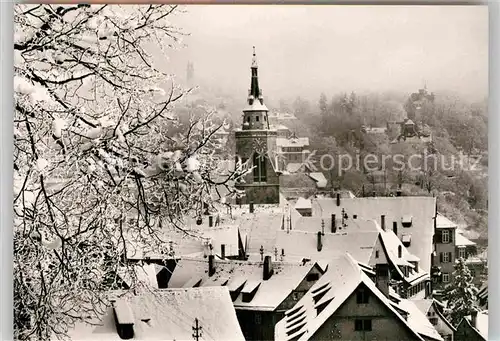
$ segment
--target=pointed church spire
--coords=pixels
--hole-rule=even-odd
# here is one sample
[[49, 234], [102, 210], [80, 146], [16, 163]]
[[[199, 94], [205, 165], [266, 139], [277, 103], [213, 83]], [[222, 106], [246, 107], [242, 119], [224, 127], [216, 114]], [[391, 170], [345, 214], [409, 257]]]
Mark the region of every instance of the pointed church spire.
[[262, 105], [263, 101], [262, 92], [259, 87], [258, 80], [258, 69], [256, 55], [255, 50], [255, 46], [253, 46], [253, 53], [251, 69], [251, 83], [250, 92], [248, 98], [248, 104], [251, 105], [253, 104], [254, 100], [258, 99]]

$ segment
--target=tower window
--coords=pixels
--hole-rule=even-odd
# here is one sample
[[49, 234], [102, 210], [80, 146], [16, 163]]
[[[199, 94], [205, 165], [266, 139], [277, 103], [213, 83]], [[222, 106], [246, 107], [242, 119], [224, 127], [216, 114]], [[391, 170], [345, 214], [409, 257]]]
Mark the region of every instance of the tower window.
[[253, 172], [254, 182], [266, 182], [267, 180], [266, 162], [266, 158], [263, 154], [255, 153], [254, 152], [253, 159], [253, 163], [254, 167]]

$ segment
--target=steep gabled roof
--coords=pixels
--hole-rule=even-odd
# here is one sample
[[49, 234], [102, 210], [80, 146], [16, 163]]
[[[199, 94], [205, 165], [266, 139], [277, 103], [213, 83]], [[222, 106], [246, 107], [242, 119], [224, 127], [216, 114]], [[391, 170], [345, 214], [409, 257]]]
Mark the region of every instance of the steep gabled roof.
[[458, 329], [460, 328], [460, 324], [465, 323], [467, 323], [470, 328], [478, 333], [478, 335], [482, 337], [485, 341], [488, 340], [488, 324], [489, 320], [488, 315], [488, 311], [486, 310], [487, 311], [478, 312], [477, 315], [476, 326], [474, 327], [471, 322], [471, 316], [468, 316], [464, 317], [457, 328]]
[[[300, 328], [293, 334], [297, 336], [297, 340], [312, 340], [315, 334], [319, 329], [339, 308], [350, 296], [360, 284], [364, 284], [394, 315], [394, 317], [398, 320], [419, 340], [424, 340], [409, 324], [393, 305], [389, 299], [380, 291], [357, 264], [350, 255], [346, 254], [331, 261], [326, 272], [313, 286], [294, 307], [285, 313], [285, 317], [276, 324], [275, 331], [275, 339], [280, 340], [292, 339], [292, 335], [288, 335], [286, 331], [294, 330], [298, 328], [292, 325], [298, 320], [303, 320], [300, 324]], [[322, 307], [322, 310], [318, 310], [317, 307]]]
[[[115, 306], [119, 309], [125, 309], [129, 312], [127, 316], [133, 324], [134, 332], [133, 340], [153, 340], [160, 341], [183, 340], [191, 340], [196, 317], [203, 331], [202, 339], [231, 341], [236, 340], [244, 340], [231, 300], [228, 289], [224, 287], [212, 287], [210, 288], [169, 289], [161, 289], [135, 296], [127, 295], [117, 300]], [[100, 321], [95, 321], [95, 325], [79, 323], [68, 333], [71, 339], [81, 341], [85, 340], [114, 341], [121, 340], [116, 329], [113, 308], [109, 307]]]
[[457, 224], [453, 222], [443, 215], [439, 213], [437, 215], [436, 224], [436, 228], [457, 228]]
[[244, 302], [240, 293], [236, 291], [234, 293], [236, 297], [234, 301], [234, 306], [238, 309], [269, 311], [275, 310], [279, 305], [300, 283], [313, 268], [317, 268], [321, 272], [319, 266], [313, 262], [296, 262], [292, 263], [286, 262], [273, 262], [273, 275], [267, 280], [263, 280], [263, 262], [241, 261], [215, 261], [215, 272], [213, 276], [208, 276], [208, 261], [197, 259], [181, 259], [178, 263], [169, 282], [169, 288], [181, 287], [190, 281], [191, 278], [201, 278], [200, 286], [215, 286], [219, 285], [227, 279], [226, 285], [233, 290], [239, 289], [243, 292], [253, 293], [256, 288], [254, 296], [249, 302]]

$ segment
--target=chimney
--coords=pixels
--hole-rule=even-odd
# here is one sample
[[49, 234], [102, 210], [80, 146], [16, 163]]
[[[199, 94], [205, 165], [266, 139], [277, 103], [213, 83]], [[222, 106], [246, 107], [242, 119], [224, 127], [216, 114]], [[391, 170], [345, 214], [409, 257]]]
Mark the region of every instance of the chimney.
[[213, 227], [213, 217], [211, 214], [209, 217], [209, 227]]
[[336, 205], [339, 206], [340, 206], [340, 193], [337, 192], [336, 195]]
[[208, 274], [210, 277], [214, 275], [215, 273], [215, 259], [214, 255], [209, 255], [208, 257], [209, 269]]
[[269, 256], [265, 256], [263, 266], [263, 280], [267, 280], [270, 279], [273, 273], [272, 259], [271, 256], [267, 255]]
[[383, 231], [386, 231], [385, 219], [385, 215], [381, 215], [381, 227]]
[[123, 300], [118, 300], [113, 303], [113, 310], [115, 319], [116, 329], [118, 334], [121, 339], [125, 340], [134, 339], [134, 318], [132, 310], [130, 306], [127, 301]]
[[253, 201], [249, 203], [249, 207], [250, 213], [254, 213], [254, 205]]
[[318, 231], [317, 236], [317, 250], [318, 252], [322, 250], [322, 232], [320, 231]]
[[390, 273], [388, 264], [376, 264], [375, 267], [376, 278], [375, 281], [377, 288], [387, 297], [389, 297], [390, 279]]
[[337, 215], [333, 214], [331, 216], [331, 231], [332, 233], [336, 233], [336, 216]]
[[225, 259], [225, 244], [221, 244], [221, 258], [224, 259]]
[[475, 310], [474, 309], [471, 313], [471, 324], [475, 329], [477, 325], [477, 313], [479, 313]]

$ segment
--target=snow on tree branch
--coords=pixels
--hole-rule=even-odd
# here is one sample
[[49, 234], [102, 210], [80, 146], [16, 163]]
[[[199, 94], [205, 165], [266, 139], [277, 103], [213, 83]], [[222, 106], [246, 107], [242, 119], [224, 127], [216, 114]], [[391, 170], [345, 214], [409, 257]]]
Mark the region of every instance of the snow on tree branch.
[[211, 205], [211, 188], [217, 184], [228, 185], [228, 181], [239, 176], [238, 172], [229, 172], [225, 180], [214, 181], [212, 176], [218, 165], [212, 156], [215, 142], [211, 139], [222, 125], [214, 123], [211, 112], [183, 127], [176, 116], [175, 103], [190, 92], [176, 86], [170, 76], [156, 68], [148, 48], [152, 43], [165, 53], [179, 43], [183, 33], [168, 21], [178, 10], [177, 6], [161, 5], [128, 6], [88, 5], [15, 5], [15, 49], [14, 178], [14, 267], [16, 338], [23, 340], [45, 340], [63, 337], [76, 320], [89, 320], [101, 314], [106, 304], [106, 293], [117, 285], [118, 270], [126, 266], [122, 259], [131, 241], [161, 248], [169, 241], [161, 239], [160, 228], [185, 229], [181, 219], [186, 215], [199, 215], [206, 205]]

